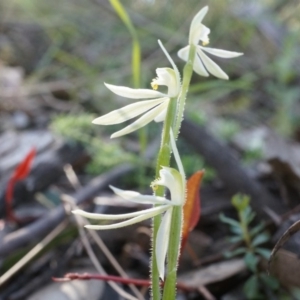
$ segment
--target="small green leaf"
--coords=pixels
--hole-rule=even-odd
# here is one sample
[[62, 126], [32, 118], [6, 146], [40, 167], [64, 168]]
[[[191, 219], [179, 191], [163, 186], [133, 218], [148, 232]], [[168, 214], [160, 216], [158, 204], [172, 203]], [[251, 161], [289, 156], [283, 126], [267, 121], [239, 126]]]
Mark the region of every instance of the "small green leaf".
[[241, 227], [236, 227], [230, 226], [230, 231], [235, 234], [241, 236], [242, 236], [242, 234], [243, 232]]
[[240, 255], [246, 253], [247, 249], [245, 247], [241, 247], [232, 251], [228, 251], [224, 252], [224, 256], [227, 258], [232, 258], [232, 257]]
[[260, 245], [268, 241], [269, 241], [270, 237], [270, 235], [266, 233], [262, 233], [258, 235], [253, 239], [253, 240], [251, 244], [252, 244], [253, 247]]
[[252, 271], [252, 272], [256, 272], [257, 268], [257, 265], [259, 261], [258, 257], [254, 254], [250, 252], [247, 252], [244, 258], [245, 263], [248, 269]]
[[228, 238], [228, 241], [231, 243], [236, 243], [243, 240], [243, 236], [239, 235], [240, 236], [235, 236]]
[[234, 227], [240, 227], [240, 223], [237, 221], [233, 219], [227, 217], [222, 213], [219, 215], [219, 219], [224, 223], [226, 223]]
[[280, 285], [278, 281], [275, 277], [269, 276], [267, 274], [263, 273], [259, 275], [260, 279], [262, 280], [265, 285], [266, 285], [271, 289], [275, 291], [275, 290], [279, 289]]
[[250, 206], [249, 206], [245, 208], [244, 213], [245, 221], [246, 219], [248, 225], [249, 224], [252, 222], [256, 215], [257, 214], [253, 211], [252, 210]]
[[251, 229], [249, 233], [250, 233], [251, 237], [255, 236], [264, 229], [265, 225], [264, 223], [261, 223], [259, 224], [253, 228]]
[[260, 297], [259, 292], [259, 281], [257, 276], [255, 274], [248, 279], [244, 285], [243, 289], [245, 294], [247, 298], [248, 299], [252, 299], [252, 300], [261, 298]]
[[261, 248], [257, 248], [256, 247], [255, 252], [258, 254], [262, 257], [266, 259], [267, 260], [271, 259], [270, 258], [271, 252], [269, 249]]

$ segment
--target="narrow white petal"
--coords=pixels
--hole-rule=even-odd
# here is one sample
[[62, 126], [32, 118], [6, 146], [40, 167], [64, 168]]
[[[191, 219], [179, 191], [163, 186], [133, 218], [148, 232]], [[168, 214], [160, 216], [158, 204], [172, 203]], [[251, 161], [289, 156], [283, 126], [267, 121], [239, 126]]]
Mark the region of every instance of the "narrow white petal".
[[97, 118], [92, 121], [92, 123], [100, 125], [105, 125], [118, 124], [128, 120], [137, 116], [141, 114], [158, 105], [166, 100], [166, 98], [158, 98], [160, 99], [151, 100], [147, 100], [141, 101], [131, 104], [119, 109], [113, 111], [103, 116]]
[[121, 130], [114, 133], [111, 137], [112, 138], [118, 137], [132, 132], [146, 125], [152, 121], [155, 117], [161, 113], [161, 111], [162, 111], [167, 108], [169, 101], [169, 99], [167, 100], [151, 110], [145, 114], [137, 120], [131, 124]]
[[117, 86], [105, 83], [104, 83], [106, 87], [112, 91], [114, 93], [120, 96], [133, 99], [146, 99], [157, 98], [166, 96], [166, 95], [157, 91], [148, 89], [134, 89], [122, 86]]
[[144, 204], [165, 204], [170, 205], [170, 200], [165, 199], [167, 198], [157, 196], [149, 195], [143, 195], [137, 192], [133, 191], [124, 190], [116, 188], [117, 187], [110, 186], [110, 187], [114, 192], [114, 193], [127, 200], [130, 201], [137, 203]]
[[206, 14], [207, 14], [208, 10], [208, 6], [205, 6], [196, 14], [191, 23], [189, 37], [189, 41], [190, 45], [192, 42], [192, 38], [194, 35], [194, 33], [197, 29], [201, 23]]
[[158, 43], [161, 48], [165, 54], [167, 58], [172, 66], [173, 70], [175, 71], [177, 84], [177, 93], [174, 94], [178, 94], [180, 86], [180, 74], [177, 67], [171, 57], [167, 51], [164, 47], [160, 40], [158, 40]]
[[154, 213], [160, 213], [163, 206], [158, 206], [135, 212], [123, 214], [103, 214], [91, 213], [78, 209], [77, 210], [73, 210], [72, 213], [89, 219], [100, 220], [114, 220], [127, 219], [135, 217], [153, 212]]
[[209, 75], [205, 68], [204, 67], [202, 62], [198, 56], [197, 54], [195, 57], [195, 58], [193, 66], [193, 70], [198, 74], [205, 77], [208, 77]]
[[189, 45], [179, 50], [177, 54], [179, 58], [180, 58], [185, 61], [189, 60], [188, 59], [190, 48], [190, 46]]
[[157, 234], [155, 249], [156, 258], [157, 266], [160, 278], [163, 280], [164, 278], [165, 268], [165, 264], [166, 256], [169, 244], [170, 229], [171, 223], [172, 212], [173, 208], [170, 208], [165, 214], [163, 218], [159, 228]]
[[237, 57], [243, 55], [243, 53], [235, 52], [219, 49], [212, 48], [200, 46], [197, 47], [199, 47], [204, 51], [205, 51], [213, 55], [223, 58], [232, 58]]
[[177, 162], [178, 169], [183, 179], [185, 179], [185, 174], [182, 162], [181, 161], [180, 157], [176, 144], [174, 136], [172, 129], [170, 129], [170, 137], [171, 147], [175, 158], [176, 164]]
[[165, 206], [156, 207], [159, 209], [155, 211], [154, 211], [141, 215], [138, 216], [129, 220], [114, 224], [106, 225], [86, 225], [84, 226], [88, 229], [101, 230], [105, 230], [119, 228], [131, 225], [145, 220], [153, 217], [169, 209], [170, 209], [171, 206], [163, 205]]
[[159, 122], [160, 122], [164, 121], [166, 116], [167, 110], [167, 108], [164, 110], [158, 115], [154, 118], [154, 121], [158, 123]]
[[210, 73], [218, 78], [228, 80], [229, 78], [227, 74], [214, 62], [205, 54], [203, 52], [200, 48], [197, 48], [197, 52], [199, 55], [202, 61], [209, 73]]

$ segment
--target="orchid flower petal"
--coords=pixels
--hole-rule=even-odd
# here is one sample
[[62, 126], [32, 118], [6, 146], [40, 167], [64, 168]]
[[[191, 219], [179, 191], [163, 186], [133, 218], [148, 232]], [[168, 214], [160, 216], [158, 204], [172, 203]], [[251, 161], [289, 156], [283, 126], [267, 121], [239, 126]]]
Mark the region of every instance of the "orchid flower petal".
[[209, 6], [205, 6], [196, 14], [191, 23], [189, 37], [189, 44], [193, 44], [193, 42], [195, 39], [196, 38], [194, 33], [196, 32], [203, 19], [207, 13], [209, 8], [207, 7]]
[[170, 190], [171, 197], [171, 201], [173, 205], [179, 206], [183, 204], [185, 199], [185, 181], [181, 174], [175, 169], [163, 166], [159, 172], [160, 178], [159, 178], [153, 182], [153, 185], [162, 185], [166, 187]]
[[161, 211], [162, 206], [158, 206], [147, 209], [130, 213], [122, 214], [105, 214], [91, 213], [78, 209], [72, 211], [73, 214], [82, 216], [83, 217], [90, 219], [99, 220], [114, 220], [127, 219], [146, 214], [151, 213], [155, 213], [155, 211], [158, 215]]
[[158, 123], [164, 121], [167, 113], [167, 109], [164, 110], [154, 118], [154, 121]]
[[160, 114], [165, 108], [166, 110], [169, 102], [169, 98], [165, 98], [165, 101], [145, 114], [137, 120], [131, 124], [119, 131], [118, 131], [111, 135], [111, 138], [113, 138], [121, 136], [132, 132], [148, 124], [149, 123], [159, 114]]
[[160, 99], [151, 100], [147, 100], [141, 101], [131, 104], [119, 109], [113, 111], [107, 114], [97, 118], [92, 121], [92, 123], [101, 125], [105, 125], [118, 124], [128, 120], [135, 117], [139, 115], [160, 104], [166, 100], [166, 98], [158, 98]]
[[193, 68], [195, 72], [199, 75], [206, 77], [210, 76], [209, 75], [209, 74], [204, 67], [202, 62], [198, 56], [196, 55], [194, 59], [194, 61]]
[[152, 209], [153, 210], [145, 214], [143, 212], [143, 214], [126, 221], [120, 222], [115, 224], [105, 225], [85, 225], [86, 229], [102, 230], [114, 229], [123, 227], [131, 225], [145, 220], [153, 217], [169, 209], [170, 209], [171, 206], [169, 205], [162, 205], [164, 206], [154, 207], [158, 209], [156, 210], [155, 211], [153, 207]]
[[197, 47], [197, 52], [206, 68], [208, 71], [210, 73], [218, 78], [228, 80], [229, 78], [227, 74], [214, 62], [205, 54], [203, 52], [201, 49], [202, 48]]
[[237, 57], [243, 55], [243, 53], [235, 52], [219, 49], [212, 48], [200, 46], [197, 47], [199, 47], [204, 51], [205, 51], [213, 55], [223, 58], [232, 58]]
[[165, 199], [167, 198], [157, 196], [149, 195], [143, 195], [137, 192], [133, 191], [124, 190], [116, 188], [117, 187], [110, 186], [110, 187], [114, 192], [116, 194], [126, 200], [128, 200], [136, 203], [145, 204], [164, 204], [171, 205], [170, 200]]
[[146, 89], [134, 89], [122, 86], [117, 86], [105, 83], [104, 83], [106, 87], [112, 91], [114, 93], [120, 96], [132, 99], [145, 99], [158, 98], [165, 97], [166, 95], [160, 92], [154, 90]]
[[[209, 75], [205, 69], [202, 62], [201, 62], [200, 58], [196, 55], [194, 59], [193, 68], [194, 71], [198, 74], [205, 77], [209, 76]], [[178, 57], [185, 61], [188, 61], [189, 54], [190, 48], [190, 46], [186, 46], [178, 51]]]
[[188, 60], [189, 53], [190, 49], [190, 45], [187, 46], [179, 50], [177, 54], [178, 56], [178, 57], [187, 62]]
[[174, 90], [175, 95], [178, 95], [180, 87], [180, 74], [176, 65], [171, 57], [159, 39], [158, 42], [158, 43], [161, 48], [169, 61], [172, 66], [173, 69], [175, 73], [176, 79], [176, 83], [175, 92]]
[[165, 214], [162, 219], [162, 221], [159, 227], [157, 234], [155, 249], [156, 258], [157, 266], [160, 278], [164, 280], [165, 266], [165, 262], [167, 251], [169, 244], [170, 229], [171, 225], [172, 212], [173, 208], [170, 208]]

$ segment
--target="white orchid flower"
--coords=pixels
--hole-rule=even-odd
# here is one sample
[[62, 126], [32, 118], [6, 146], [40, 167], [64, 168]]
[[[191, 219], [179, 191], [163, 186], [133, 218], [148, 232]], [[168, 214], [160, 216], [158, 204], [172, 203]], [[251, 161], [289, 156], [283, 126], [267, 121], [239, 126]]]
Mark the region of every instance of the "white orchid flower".
[[[111, 112], [92, 121], [94, 124], [107, 125], [118, 124], [124, 122], [140, 115], [143, 115], [134, 122], [121, 130], [114, 133], [111, 137], [112, 138], [118, 137], [132, 132], [148, 124], [153, 120], [159, 122], [164, 121], [170, 99], [178, 96], [180, 89], [180, 75], [178, 70], [172, 59], [160, 41], [157, 41], [171, 64], [173, 69], [169, 68], [160, 68], [156, 69], [157, 78], [153, 79], [151, 85], [154, 90], [146, 89], [134, 89], [126, 87], [107, 84], [105, 83], [106, 87], [116, 94], [125, 97], [133, 99], [152, 99], [137, 102]], [[162, 93], [156, 90], [160, 84], [167, 86], [167, 93]]]
[[185, 176], [172, 131], [171, 132], [171, 145], [179, 171], [175, 169], [163, 166], [159, 173], [160, 177], [152, 183], [152, 187], [154, 188], [159, 185], [167, 187], [170, 192], [171, 201], [166, 198], [152, 195], [143, 195], [134, 191], [125, 191], [112, 186], [109, 187], [114, 191], [114, 193], [125, 199], [136, 203], [145, 204], [151, 204], [155, 205], [154, 207], [131, 213], [121, 214], [116, 215], [89, 213], [82, 210], [74, 210], [73, 213], [90, 219], [103, 220], [113, 220], [128, 219], [128, 220], [117, 223], [105, 225], [86, 225], [85, 227], [89, 229], [100, 230], [114, 229], [134, 224], [153, 217], [160, 214], [164, 213], [157, 235], [156, 246], [155, 251], [160, 278], [164, 279], [165, 262], [169, 241], [169, 237], [172, 213], [172, 208], [175, 206], [183, 206], [185, 199], [186, 186], [185, 181]]
[[[223, 58], [230, 58], [237, 57], [243, 55], [243, 53], [234, 52], [218, 49], [213, 48], [205, 47], [209, 43], [209, 39], [210, 29], [201, 23], [203, 19], [208, 11], [208, 6], [201, 9], [192, 21], [190, 28], [189, 37], [189, 45], [183, 48], [178, 51], [178, 56], [185, 61], [188, 61], [189, 53], [191, 45], [195, 45], [197, 53], [194, 60], [193, 67], [194, 71], [199, 75], [207, 77], [210, 73], [216, 77], [222, 79], [229, 79], [228, 75], [213, 61], [207, 56], [204, 52]], [[203, 46], [197, 44], [201, 41]]]

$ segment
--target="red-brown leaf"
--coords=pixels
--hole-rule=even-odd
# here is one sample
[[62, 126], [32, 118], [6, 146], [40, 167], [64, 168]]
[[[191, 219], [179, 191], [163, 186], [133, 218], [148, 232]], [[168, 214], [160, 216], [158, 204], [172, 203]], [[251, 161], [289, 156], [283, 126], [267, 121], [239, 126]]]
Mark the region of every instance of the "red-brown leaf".
[[184, 219], [182, 237], [182, 250], [186, 243], [189, 234], [194, 228], [197, 224], [199, 220], [201, 214], [201, 210], [199, 192], [200, 187], [204, 173], [204, 169], [193, 174], [187, 181], [187, 197], [186, 202], [183, 209], [183, 213]]

